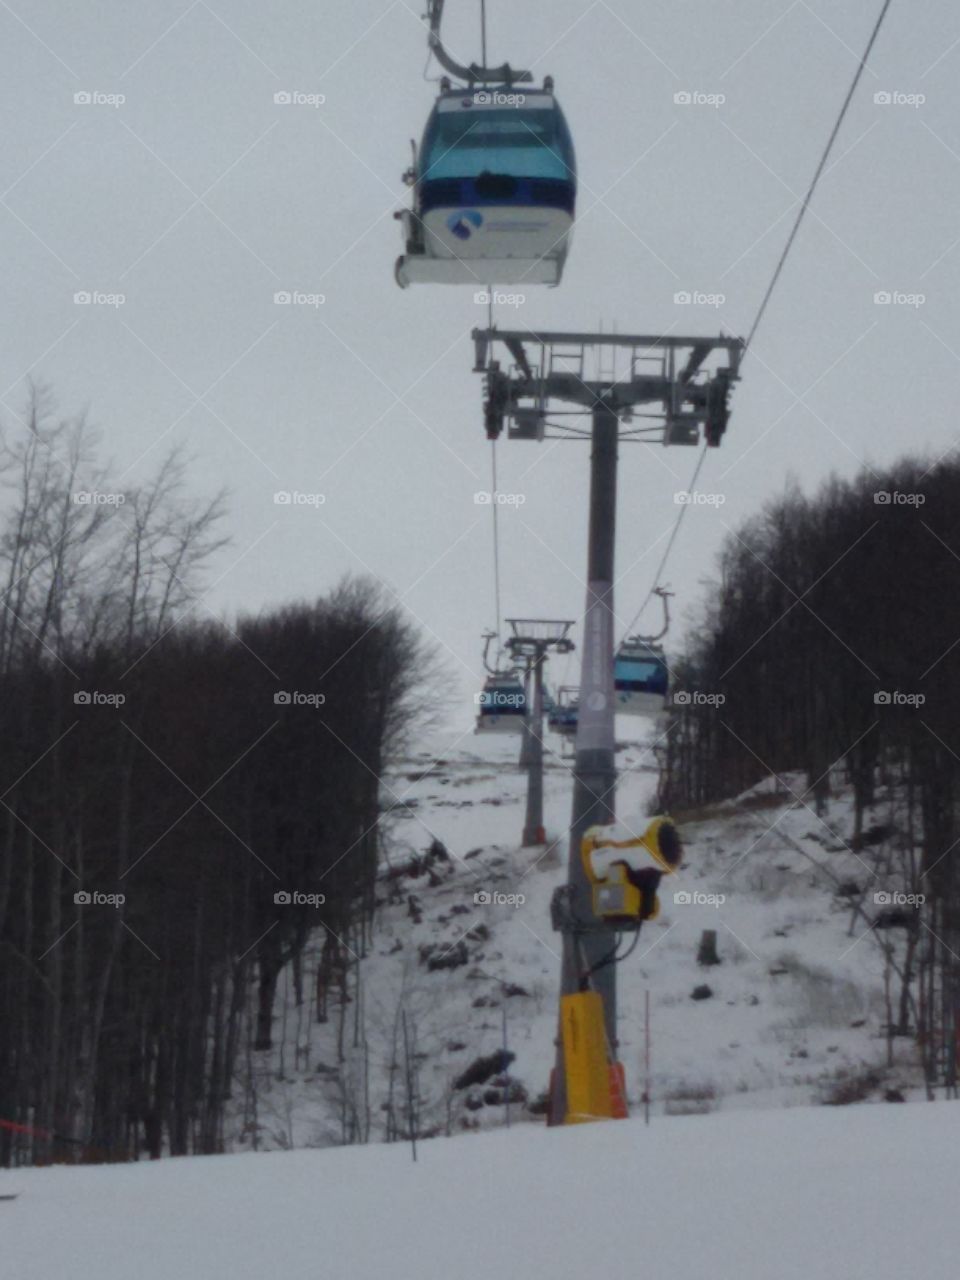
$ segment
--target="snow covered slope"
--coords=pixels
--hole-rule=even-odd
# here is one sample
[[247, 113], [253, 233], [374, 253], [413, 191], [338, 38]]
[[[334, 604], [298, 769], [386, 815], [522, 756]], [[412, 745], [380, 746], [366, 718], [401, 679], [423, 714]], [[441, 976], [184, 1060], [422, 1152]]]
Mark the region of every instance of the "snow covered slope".
[[639, 1119], [554, 1130], [524, 1128], [422, 1144], [416, 1166], [404, 1145], [170, 1160], [154, 1164], [22, 1171], [0, 1175], [0, 1190], [16, 1183], [22, 1198], [0, 1206], [0, 1274], [7, 1280], [263, 1280], [267, 1277], [335, 1277], [344, 1280], [585, 1280], [589, 1277], [748, 1280], [954, 1280], [960, 1248], [960, 1224], [954, 1211], [958, 1103], [928, 1106], [799, 1109], [656, 1119], [647, 1129]]
[[[282, 983], [276, 1028], [280, 1051], [255, 1056], [258, 1144], [273, 1148], [341, 1142], [345, 1114], [369, 1097], [370, 1141], [383, 1139], [401, 1006], [415, 1034], [422, 1129], [436, 1134], [505, 1124], [504, 1090], [533, 1102], [546, 1085], [554, 1050], [560, 948], [549, 924], [549, 897], [565, 875], [570, 798], [569, 760], [550, 759], [546, 784], [547, 829], [557, 848], [520, 849], [525, 779], [516, 769], [517, 742], [474, 738], [441, 756], [426, 751], [400, 763], [389, 781], [395, 867], [439, 838], [450, 853], [450, 862], [385, 883], [372, 949], [361, 962], [362, 999], [350, 1005], [339, 1057], [337, 1006], [324, 1026], [293, 1006], [290, 976]], [[892, 1087], [908, 1096], [917, 1079], [911, 1041], [898, 1041], [894, 1067], [887, 1069], [881, 949], [851, 912], [830, 877], [868, 882], [873, 871], [841, 843], [853, 827], [848, 800], [841, 793], [822, 822], [811, 810], [763, 787], [738, 806], [722, 806], [683, 828], [687, 863], [681, 875], [661, 887], [662, 916], [645, 927], [635, 954], [618, 968], [621, 1055], [632, 1100], [643, 1092], [644, 992], [652, 996], [652, 1106], [668, 1113], [823, 1102], [845, 1089], [876, 1098]], [[643, 814], [656, 785], [648, 743], [621, 747], [618, 814]], [[457, 1089], [454, 1082], [473, 1061], [504, 1046], [516, 1056], [506, 1081], [497, 1076], [478, 1088]], [[704, 929], [717, 931], [720, 966], [698, 967], [697, 945]], [[245, 1128], [239, 1114], [231, 1136], [236, 1150], [254, 1141], [248, 1108]], [[510, 1107], [511, 1122], [532, 1119], [521, 1100]]]

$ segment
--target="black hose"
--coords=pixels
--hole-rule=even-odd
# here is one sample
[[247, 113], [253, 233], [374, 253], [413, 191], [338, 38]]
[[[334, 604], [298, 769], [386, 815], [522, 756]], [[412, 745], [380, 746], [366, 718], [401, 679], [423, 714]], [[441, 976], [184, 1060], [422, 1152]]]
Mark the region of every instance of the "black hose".
[[589, 989], [590, 978], [599, 970], [611, 964], [617, 964], [628, 958], [633, 953], [638, 943], [641, 929], [637, 927], [633, 941], [626, 951], [619, 955], [617, 954], [622, 938], [622, 933], [616, 934], [616, 939], [612, 949], [586, 972], [581, 975], [580, 991], [585, 991]]

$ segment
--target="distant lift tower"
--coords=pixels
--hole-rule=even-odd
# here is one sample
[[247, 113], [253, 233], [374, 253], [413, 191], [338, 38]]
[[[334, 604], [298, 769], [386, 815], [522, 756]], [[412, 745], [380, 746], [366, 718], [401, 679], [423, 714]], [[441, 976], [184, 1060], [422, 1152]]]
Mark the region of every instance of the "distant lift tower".
[[539, 619], [506, 619], [513, 633], [507, 640], [506, 646], [517, 665], [524, 664], [527, 674], [527, 712], [521, 762], [526, 767], [528, 780], [526, 812], [522, 843], [526, 847], [546, 843], [543, 819], [543, 668], [548, 653], [566, 654], [573, 651], [574, 643], [567, 635], [574, 621]]
[[[567, 882], [554, 905], [554, 923], [563, 937], [561, 997], [588, 990], [600, 995], [608, 1055], [617, 1060], [615, 965], [610, 962], [614, 931], [625, 928], [594, 915], [592, 893], [581, 853], [583, 835], [590, 826], [610, 824], [615, 820], [615, 787], [613, 653], [613, 598], [618, 442], [719, 446], [728, 422], [730, 389], [738, 378], [744, 340], [730, 337], [639, 336], [562, 332], [503, 331], [495, 328], [474, 331], [475, 371], [485, 375], [485, 425], [488, 438], [496, 440], [506, 427], [509, 440], [591, 439], [588, 571]], [[559, 1045], [551, 1099], [551, 1119], [556, 1124], [568, 1116], [563, 1053]], [[589, 430], [581, 423], [584, 414], [592, 416]]]

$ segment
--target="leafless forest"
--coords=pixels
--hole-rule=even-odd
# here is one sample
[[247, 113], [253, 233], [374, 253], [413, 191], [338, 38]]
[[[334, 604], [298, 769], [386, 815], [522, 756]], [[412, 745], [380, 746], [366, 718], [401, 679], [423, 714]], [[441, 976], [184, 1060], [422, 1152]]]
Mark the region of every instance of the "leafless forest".
[[137, 489], [126, 488], [100, 465], [82, 420], [57, 421], [44, 393], [36, 392], [27, 423], [0, 452], [6, 512], [0, 532], [0, 706], [0, 1118], [0, 1164], [216, 1151], [221, 1147], [223, 1114], [240, 1052], [269, 1047], [276, 978], [283, 965], [298, 962], [310, 931], [324, 925], [338, 938], [356, 938], [370, 923], [377, 858], [379, 780], [384, 760], [405, 732], [424, 654], [418, 637], [372, 583], [348, 580], [325, 598], [229, 623], [204, 612], [201, 589], [211, 556], [222, 546], [218, 528], [224, 497], [196, 501], [187, 494], [185, 462], [172, 455]]
[[[768, 775], [801, 774], [803, 784], [785, 784], [826, 823], [827, 844], [860, 852], [864, 871], [855, 883], [837, 885], [859, 917], [878, 931], [894, 971], [892, 1030], [919, 1037], [928, 1083], [956, 1087], [960, 949], [960, 885], [956, 849], [960, 836], [960, 663], [956, 625], [960, 562], [960, 467], [954, 458], [940, 461], [908, 460], [849, 481], [831, 480], [812, 498], [792, 491], [727, 536], [717, 582], [686, 654], [676, 663], [671, 727], [663, 749], [662, 803], [675, 810], [698, 808], [740, 793]], [[855, 800], [854, 830], [831, 830], [830, 794], [837, 784], [851, 785]], [[924, 898], [919, 911], [874, 911], [874, 892], [890, 887]]]

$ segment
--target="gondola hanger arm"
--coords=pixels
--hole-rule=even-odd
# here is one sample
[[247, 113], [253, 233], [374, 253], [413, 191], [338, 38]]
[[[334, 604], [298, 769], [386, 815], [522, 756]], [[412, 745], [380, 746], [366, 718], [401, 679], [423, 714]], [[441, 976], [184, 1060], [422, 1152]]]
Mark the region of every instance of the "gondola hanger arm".
[[429, 25], [428, 43], [430, 51], [442, 67], [451, 74], [470, 83], [499, 84], [508, 85], [533, 82], [531, 71], [512, 68], [507, 62], [497, 67], [482, 67], [475, 63], [467, 66], [456, 61], [445, 49], [441, 39], [440, 30], [444, 4], [444, 0], [427, 0], [427, 11], [425, 18]]

